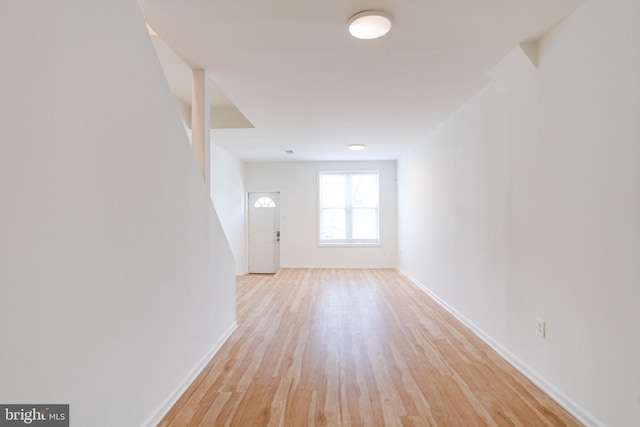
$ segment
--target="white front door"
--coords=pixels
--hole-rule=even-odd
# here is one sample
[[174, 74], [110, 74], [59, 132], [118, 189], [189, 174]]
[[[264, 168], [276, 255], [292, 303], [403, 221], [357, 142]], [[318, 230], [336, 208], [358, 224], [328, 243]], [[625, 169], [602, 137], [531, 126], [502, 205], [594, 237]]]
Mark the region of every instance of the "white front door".
[[249, 193], [248, 201], [249, 207], [249, 273], [276, 273], [280, 267], [280, 227], [279, 204], [279, 193]]

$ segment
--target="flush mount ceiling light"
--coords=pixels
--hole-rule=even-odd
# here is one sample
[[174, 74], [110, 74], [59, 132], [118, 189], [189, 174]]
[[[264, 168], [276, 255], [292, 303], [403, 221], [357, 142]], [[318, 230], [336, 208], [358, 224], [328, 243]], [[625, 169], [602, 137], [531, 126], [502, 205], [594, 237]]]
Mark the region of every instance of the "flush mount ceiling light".
[[391, 16], [384, 12], [368, 10], [360, 12], [352, 16], [348, 21], [349, 32], [353, 36], [360, 39], [373, 39], [381, 37], [388, 33], [391, 27]]
[[354, 151], [361, 151], [365, 149], [365, 145], [363, 144], [350, 144], [349, 146], [348, 144], [348, 149]]

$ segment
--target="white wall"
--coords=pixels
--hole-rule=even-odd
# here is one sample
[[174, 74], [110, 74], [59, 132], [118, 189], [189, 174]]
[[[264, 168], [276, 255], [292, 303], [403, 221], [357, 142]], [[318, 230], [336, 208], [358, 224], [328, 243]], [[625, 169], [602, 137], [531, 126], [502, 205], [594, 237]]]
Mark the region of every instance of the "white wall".
[[[400, 268], [472, 324], [507, 355], [589, 423], [623, 427], [640, 424], [640, 252], [640, 2], [633, 0], [589, 1], [539, 43], [539, 69], [510, 91], [502, 92], [491, 85], [398, 162]], [[535, 336], [536, 317], [544, 319], [549, 329], [546, 341]]]
[[[391, 161], [377, 162], [255, 162], [246, 164], [246, 192], [280, 192], [281, 238], [281, 266], [286, 267], [396, 267], [396, 161]], [[318, 170], [379, 170], [380, 206], [380, 233], [381, 245], [374, 247], [319, 247], [317, 241], [317, 174]]]
[[245, 189], [244, 181], [245, 173], [245, 167], [244, 162], [212, 143], [211, 148], [211, 198], [234, 256], [236, 275], [247, 274], [246, 235], [246, 224], [245, 220], [246, 216]]
[[107, 2], [8, 0], [0, 1], [0, 50], [3, 60], [0, 87], [0, 321], [0, 403], [70, 403], [72, 426], [139, 426], [152, 418], [220, 343], [235, 322], [235, 287], [232, 255], [212, 206], [157, 60], [136, 2], [117, 0]]

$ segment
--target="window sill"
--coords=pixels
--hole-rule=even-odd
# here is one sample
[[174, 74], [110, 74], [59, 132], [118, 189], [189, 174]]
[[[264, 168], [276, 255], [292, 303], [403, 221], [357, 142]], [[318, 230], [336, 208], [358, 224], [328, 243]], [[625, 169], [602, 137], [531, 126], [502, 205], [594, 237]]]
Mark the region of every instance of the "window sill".
[[331, 248], [339, 247], [382, 247], [381, 243], [318, 243], [317, 247], [323, 248], [333, 247]]

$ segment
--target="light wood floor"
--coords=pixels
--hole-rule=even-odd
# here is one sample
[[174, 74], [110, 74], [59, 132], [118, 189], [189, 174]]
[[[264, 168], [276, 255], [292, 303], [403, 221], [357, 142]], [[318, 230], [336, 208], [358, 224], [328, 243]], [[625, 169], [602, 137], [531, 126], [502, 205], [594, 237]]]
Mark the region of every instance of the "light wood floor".
[[251, 275], [238, 278], [238, 329], [169, 412], [160, 426], [450, 426], [579, 426], [572, 417], [433, 301], [394, 270], [320, 269], [286, 269], [274, 276]]

